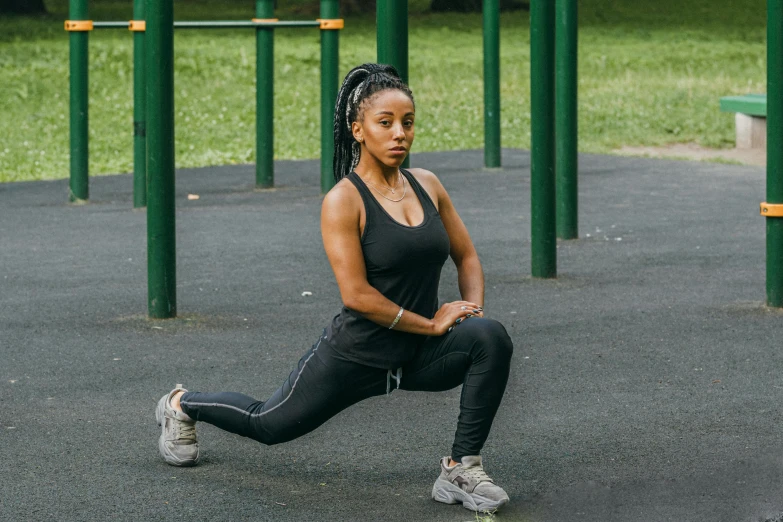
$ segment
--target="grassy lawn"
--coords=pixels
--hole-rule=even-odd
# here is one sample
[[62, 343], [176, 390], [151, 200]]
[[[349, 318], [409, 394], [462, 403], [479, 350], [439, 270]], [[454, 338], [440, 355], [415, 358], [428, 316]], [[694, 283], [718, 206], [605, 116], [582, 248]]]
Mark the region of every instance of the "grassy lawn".
[[[585, 0], [580, 2], [579, 80], [579, 149], [586, 152], [608, 152], [621, 146], [656, 145], [692, 141], [708, 147], [733, 147], [733, 115], [718, 112], [718, 98], [730, 94], [765, 92], [765, 0], [715, 2], [710, 0], [639, 2], [635, 0]], [[45, 19], [0, 18], [0, 128], [5, 130], [0, 147], [0, 182], [68, 177], [68, 38], [61, 24], [67, 17], [67, 0], [48, 0], [51, 15]], [[254, 162], [255, 42], [252, 30], [178, 31], [175, 38], [176, 159], [178, 167]], [[410, 0], [410, 76], [418, 108], [416, 151], [483, 148], [481, 16], [426, 13], [427, 0]], [[132, 170], [132, 39], [128, 30], [100, 30], [90, 34], [90, 174], [126, 173]], [[275, 157], [282, 159], [318, 158], [320, 151], [319, 124], [319, 33], [313, 29], [276, 30]], [[529, 19], [526, 12], [502, 14], [502, 140], [505, 147], [528, 148], [530, 143], [529, 70]], [[349, 17], [340, 36], [340, 73], [360, 63], [376, 59], [374, 18]], [[176, 19], [224, 19], [253, 17], [253, 1], [175, 1]], [[132, 1], [92, 1], [91, 17], [96, 20], [130, 20]], [[282, 19], [317, 17], [317, 1], [287, 0], [277, 14]]]

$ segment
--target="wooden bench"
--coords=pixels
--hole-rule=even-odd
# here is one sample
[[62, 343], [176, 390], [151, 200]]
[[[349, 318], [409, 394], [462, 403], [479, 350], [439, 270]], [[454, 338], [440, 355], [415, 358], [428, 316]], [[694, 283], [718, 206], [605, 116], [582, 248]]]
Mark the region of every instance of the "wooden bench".
[[766, 148], [766, 94], [747, 94], [739, 96], [728, 96], [720, 98], [720, 111], [725, 112], [735, 112], [736, 148], [746, 149]]

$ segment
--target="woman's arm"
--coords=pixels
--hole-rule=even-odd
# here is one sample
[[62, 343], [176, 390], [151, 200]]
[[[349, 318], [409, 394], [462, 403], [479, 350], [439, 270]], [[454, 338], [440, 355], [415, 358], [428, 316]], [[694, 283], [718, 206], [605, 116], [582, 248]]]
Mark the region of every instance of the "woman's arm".
[[[388, 327], [393, 323], [399, 312], [400, 305], [392, 302], [368, 283], [360, 239], [360, 220], [362, 201], [356, 189], [345, 180], [337, 185], [325, 196], [322, 206], [321, 220], [322, 236], [325, 250], [335, 275], [344, 306], [380, 325]], [[460, 317], [470, 313], [479, 306], [479, 302], [459, 301], [442, 307], [432, 320], [406, 310], [393, 329], [423, 335], [442, 335]], [[467, 311], [461, 309], [464, 305]]]
[[478, 255], [467, 230], [456, 210], [446, 190], [436, 176], [432, 173], [423, 169], [412, 169], [415, 173], [417, 178], [425, 187], [433, 200], [437, 202], [439, 214], [449, 237], [451, 248], [450, 255], [457, 269], [459, 290], [463, 300], [476, 303], [483, 307], [485, 286], [483, 270]]

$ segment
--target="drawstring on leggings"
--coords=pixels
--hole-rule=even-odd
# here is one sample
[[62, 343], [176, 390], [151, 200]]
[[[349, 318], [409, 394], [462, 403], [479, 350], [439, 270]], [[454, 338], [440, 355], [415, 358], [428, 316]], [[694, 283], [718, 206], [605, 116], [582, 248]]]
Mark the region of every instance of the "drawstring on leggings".
[[396, 382], [396, 389], [399, 389], [402, 375], [402, 367], [398, 367], [396, 371], [396, 375], [393, 374], [392, 370], [388, 370], [387, 375], [387, 387], [386, 394], [389, 395], [391, 391], [391, 380], [393, 376]]

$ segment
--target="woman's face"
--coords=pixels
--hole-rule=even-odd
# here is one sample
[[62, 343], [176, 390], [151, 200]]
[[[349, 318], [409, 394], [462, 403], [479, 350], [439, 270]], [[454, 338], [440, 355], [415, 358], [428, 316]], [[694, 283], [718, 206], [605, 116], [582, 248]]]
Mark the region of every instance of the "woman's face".
[[396, 89], [388, 89], [377, 93], [364, 102], [360, 121], [352, 122], [353, 137], [362, 144], [361, 161], [373, 160], [379, 162], [388, 167], [399, 167], [407, 156], [414, 140], [414, 105], [411, 99], [404, 93]]

